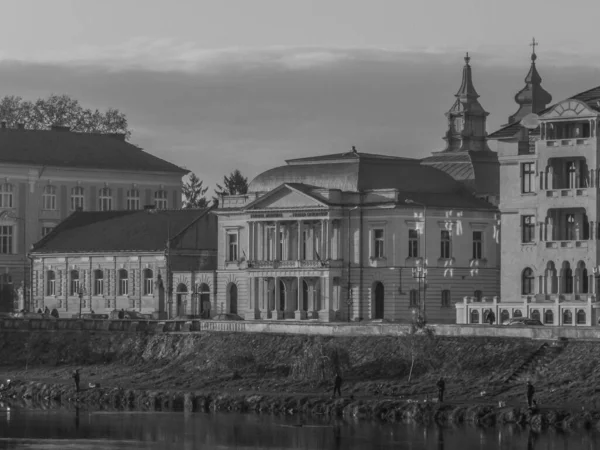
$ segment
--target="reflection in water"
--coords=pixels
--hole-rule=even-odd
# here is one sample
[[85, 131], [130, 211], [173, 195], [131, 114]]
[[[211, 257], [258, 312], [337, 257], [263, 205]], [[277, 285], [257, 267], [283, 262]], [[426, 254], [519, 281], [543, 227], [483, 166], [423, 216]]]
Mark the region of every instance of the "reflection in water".
[[460, 450], [467, 449], [502, 450], [509, 449], [548, 450], [569, 449], [574, 450], [600, 448], [600, 435], [595, 432], [560, 433], [555, 431], [536, 433], [518, 426], [490, 428], [421, 426], [413, 423], [398, 423], [362, 422], [341, 419], [321, 420], [263, 415], [139, 412], [92, 412], [78, 408], [71, 410], [35, 410], [2, 408], [0, 412], [0, 448], [30, 448], [41, 449], [72, 448], [88, 450], [95, 449], [233, 449], [362, 449]]

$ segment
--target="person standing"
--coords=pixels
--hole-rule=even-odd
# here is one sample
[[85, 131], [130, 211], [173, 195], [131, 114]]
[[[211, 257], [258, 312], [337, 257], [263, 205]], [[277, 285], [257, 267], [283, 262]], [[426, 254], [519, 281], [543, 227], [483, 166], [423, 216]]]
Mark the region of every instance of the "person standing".
[[535, 389], [533, 385], [531, 383], [528, 379], [526, 388], [526, 392], [528, 407], [531, 408], [533, 407], [533, 397], [535, 393]]
[[334, 385], [333, 398], [335, 398], [336, 392], [340, 395], [338, 396], [341, 397], [341, 389], [342, 381], [343, 381], [340, 375], [336, 372], [335, 380], [334, 381]]
[[80, 381], [80, 378], [79, 369], [77, 369], [73, 372], [72, 377], [73, 378], [75, 383], [76, 391], [78, 394], [80, 391], [79, 385]]
[[445, 389], [445, 381], [442, 376], [440, 378], [437, 383], [438, 393], [438, 400], [440, 403], [443, 402], [444, 395]]

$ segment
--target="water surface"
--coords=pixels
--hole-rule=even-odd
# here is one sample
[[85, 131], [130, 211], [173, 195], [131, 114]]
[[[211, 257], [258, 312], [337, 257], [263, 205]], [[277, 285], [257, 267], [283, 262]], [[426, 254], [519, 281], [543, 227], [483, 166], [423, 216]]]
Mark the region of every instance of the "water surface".
[[40, 410], [0, 408], [0, 449], [187, 449], [341, 449], [346, 450], [371, 449], [498, 450], [502, 449], [547, 450], [583, 450], [600, 449], [600, 435], [596, 432], [578, 432], [566, 433], [551, 431], [538, 434], [517, 426], [505, 426], [492, 428], [423, 426], [403, 423], [390, 424], [386, 423], [342, 420], [321, 420], [250, 414], [187, 414], [175, 412], [98, 412], [83, 410]]

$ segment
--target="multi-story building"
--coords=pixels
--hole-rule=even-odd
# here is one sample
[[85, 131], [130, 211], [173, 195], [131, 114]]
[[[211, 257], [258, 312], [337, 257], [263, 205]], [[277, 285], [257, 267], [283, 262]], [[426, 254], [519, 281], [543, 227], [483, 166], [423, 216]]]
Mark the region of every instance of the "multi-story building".
[[546, 108], [552, 97], [541, 88], [541, 79], [536, 69], [534, 52], [525, 88], [515, 96], [521, 109], [510, 118], [507, 125], [490, 135], [490, 139], [497, 139], [500, 164], [501, 191], [500, 202], [502, 235], [501, 244], [501, 302], [487, 305], [463, 305], [458, 312], [457, 321], [479, 323], [487, 311], [492, 310], [500, 320], [522, 316], [540, 319], [545, 325], [597, 325], [599, 305], [597, 301], [598, 281], [598, 167], [598, 130], [600, 123], [600, 86], [566, 99]]
[[205, 316], [217, 310], [215, 299], [216, 240], [217, 220], [208, 210], [164, 210], [148, 209], [141, 211], [128, 211], [74, 212], [49, 234], [36, 244], [31, 252], [32, 294], [31, 310], [57, 309], [60, 315], [67, 317], [80, 312], [109, 313], [116, 309], [134, 310], [143, 313], [151, 313], [159, 319], [186, 316]]
[[0, 129], [0, 310], [22, 309], [28, 297], [28, 261], [26, 255], [31, 245], [47, 234], [62, 220], [78, 209], [89, 211], [100, 211], [142, 208], [151, 203], [158, 208], [178, 208], [181, 203], [181, 178], [188, 171], [152, 155], [125, 141], [124, 136], [119, 134], [110, 135], [70, 132], [66, 127], [54, 127], [50, 130], [9, 129], [2, 125]]
[[[249, 319], [295, 320], [314, 319], [323, 321], [373, 319], [411, 321], [420, 310], [432, 322], [455, 322], [454, 304], [466, 297], [481, 300], [499, 295], [499, 249], [497, 229], [497, 207], [477, 197], [456, 171], [451, 175], [428, 161], [364, 153], [354, 150], [346, 153], [295, 159], [259, 175], [250, 183], [248, 195], [224, 196], [216, 213], [219, 218], [219, 243], [217, 303], [229, 311], [242, 313]], [[448, 147], [442, 156], [452, 162], [455, 151], [460, 157], [485, 153], [484, 158], [495, 159], [485, 144], [485, 113], [479, 104], [472, 82], [469, 61], [466, 57], [461, 88], [449, 117]], [[465, 176], [474, 177], [471, 164]]]

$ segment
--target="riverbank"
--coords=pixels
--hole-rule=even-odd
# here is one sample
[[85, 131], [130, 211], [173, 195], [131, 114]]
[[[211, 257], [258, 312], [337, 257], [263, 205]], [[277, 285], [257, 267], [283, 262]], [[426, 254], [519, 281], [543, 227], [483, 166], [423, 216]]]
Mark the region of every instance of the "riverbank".
[[[600, 352], [600, 345], [592, 342], [569, 342], [560, 346], [526, 340], [494, 338], [450, 338], [427, 335], [418, 336], [341, 338], [223, 333], [202, 333], [191, 335], [156, 335], [137, 333], [94, 333], [76, 332], [0, 333], [0, 379], [12, 379], [12, 388], [2, 393], [5, 398], [38, 406], [51, 403], [92, 408], [177, 409], [192, 411], [253, 411], [280, 414], [311, 414], [392, 420], [436, 421], [453, 423], [468, 422], [484, 425], [498, 423], [527, 423], [537, 427], [596, 427], [600, 419], [595, 402]], [[524, 406], [524, 382], [530, 378], [536, 387], [539, 410], [533, 413]], [[342, 399], [330, 399], [334, 370], [340, 370], [344, 379]], [[434, 403], [436, 381], [441, 374], [446, 378], [446, 404]], [[70, 375], [75, 368], [81, 368], [83, 390], [77, 397]], [[414, 356], [414, 363], [410, 383], [408, 379]]]

